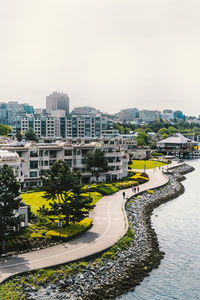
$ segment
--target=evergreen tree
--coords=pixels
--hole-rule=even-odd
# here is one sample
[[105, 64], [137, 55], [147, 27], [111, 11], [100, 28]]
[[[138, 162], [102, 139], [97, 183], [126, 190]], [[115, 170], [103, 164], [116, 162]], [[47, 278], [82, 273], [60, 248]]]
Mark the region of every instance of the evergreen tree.
[[19, 130], [17, 133], [16, 131], [16, 137], [18, 141], [22, 141], [23, 135]]
[[87, 171], [93, 174], [91, 175], [96, 177], [96, 181], [98, 184], [98, 180], [101, 174], [103, 174], [107, 173], [109, 169], [107, 160], [105, 157], [104, 152], [99, 149], [97, 149], [93, 152], [91, 151], [87, 153], [87, 154], [84, 160], [84, 163], [86, 167], [86, 171]]
[[82, 192], [80, 181], [81, 177], [80, 173], [77, 174], [71, 171], [68, 165], [62, 160], [60, 160], [55, 162], [49, 171], [47, 177], [43, 179], [43, 186], [46, 193], [44, 197], [51, 201], [50, 204], [50, 209], [45, 211], [46, 214], [54, 215], [59, 217], [60, 214], [64, 215], [66, 224], [67, 226], [71, 222], [78, 222], [84, 219], [88, 215], [90, 210], [94, 207], [91, 203], [92, 203], [92, 199], [89, 197], [85, 197], [81, 194]]
[[18, 209], [20, 205], [20, 197], [19, 199], [20, 191], [20, 185], [19, 180], [18, 182], [15, 175], [14, 175], [12, 167], [9, 166], [5, 164], [0, 170], [0, 239], [2, 247], [2, 249], [1, 253], [4, 254], [5, 252], [5, 236], [8, 229], [8, 227], [15, 226], [17, 226], [20, 222], [20, 221], [19, 217], [15, 217], [14, 210]]
[[24, 135], [27, 142], [28, 140], [32, 141], [36, 141], [37, 143], [38, 139], [37, 136], [33, 129], [33, 127], [32, 129], [31, 127], [27, 129]]

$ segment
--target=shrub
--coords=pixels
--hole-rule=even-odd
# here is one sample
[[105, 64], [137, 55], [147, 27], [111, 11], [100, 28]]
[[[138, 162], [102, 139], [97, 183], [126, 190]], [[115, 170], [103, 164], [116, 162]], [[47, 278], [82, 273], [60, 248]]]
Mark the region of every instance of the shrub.
[[102, 254], [102, 258], [105, 259], [115, 259], [115, 255], [114, 252], [113, 252], [107, 251], [109, 252], [104, 252], [106, 253]]
[[163, 154], [158, 152], [154, 152], [150, 155], [155, 156], [162, 156]]
[[152, 190], [147, 190], [146, 192], [150, 194], [154, 194], [156, 192]]
[[138, 182], [137, 181], [133, 181], [129, 180], [131, 181], [121, 182], [115, 183], [115, 185], [118, 189], [122, 189], [131, 188], [133, 186], [137, 186], [138, 184]]
[[112, 184], [99, 184], [96, 189], [98, 192], [104, 195], [109, 195], [114, 193], [118, 191], [118, 188]]

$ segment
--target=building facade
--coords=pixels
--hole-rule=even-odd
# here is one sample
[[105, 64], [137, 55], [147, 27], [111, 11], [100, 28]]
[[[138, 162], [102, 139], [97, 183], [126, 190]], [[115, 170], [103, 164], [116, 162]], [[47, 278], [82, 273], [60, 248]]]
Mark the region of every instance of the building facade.
[[[24, 182], [24, 177], [22, 171], [22, 162], [19, 156], [16, 152], [12, 152], [7, 150], [2, 150], [1, 148], [0, 153], [0, 168], [2, 168], [4, 164], [11, 166], [16, 177], [21, 183], [23, 186]], [[23, 226], [28, 226], [28, 207], [24, 205], [20, 205], [18, 209], [16, 210], [14, 210], [15, 217], [19, 217], [23, 219]], [[9, 230], [15, 230], [15, 231], [19, 228], [12, 227], [14, 228], [9, 228]], [[20, 225], [21, 228], [22, 224], [22, 222]]]
[[21, 173], [23, 177], [23, 188], [38, 186], [42, 186], [42, 175], [52, 166], [54, 162], [60, 159], [65, 160], [69, 167], [73, 170], [81, 170], [84, 182], [95, 181], [95, 178], [92, 178], [90, 173], [85, 172], [84, 159], [88, 151], [93, 151], [98, 148], [104, 152], [108, 162], [109, 171], [105, 176], [101, 176], [100, 180], [119, 180], [128, 175], [128, 163], [129, 157], [126, 145], [124, 145], [121, 139], [105, 139], [97, 141], [94, 141], [90, 139], [79, 139], [71, 140], [69, 139], [68, 141], [48, 144], [43, 143], [17, 143], [10, 145], [6, 145], [2, 146], [2, 150], [15, 151], [21, 159], [22, 165]]
[[52, 111], [61, 110], [65, 112], [65, 115], [69, 114], [69, 99], [68, 95], [63, 93], [53, 92], [53, 93], [46, 97], [46, 113], [51, 115]]

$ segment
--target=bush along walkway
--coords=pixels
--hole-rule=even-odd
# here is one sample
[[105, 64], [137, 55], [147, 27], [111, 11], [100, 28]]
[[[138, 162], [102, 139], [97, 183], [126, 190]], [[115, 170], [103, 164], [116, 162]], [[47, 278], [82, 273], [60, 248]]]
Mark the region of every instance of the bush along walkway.
[[145, 192], [138, 196], [134, 196], [127, 202], [126, 207], [130, 228], [125, 236], [115, 245], [97, 259], [90, 259], [74, 264], [70, 264], [54, 269], [41, 270], [34, 273], [16, 277], [11, 281], [0, 286], [0, 299], [3, 288], [9, 292], [16, 287], [18, 287], [18, 293], [29, 299], [109, 299], [113, 299], [129, 290], [134, 288], [153, 268], [158, 266], [164, 254], [158, 250], [159, 248], [156, 235], [151, 226], [150, 216], [154, 208], [167, 201], [176, 197], [184, 192], [184, 187], [179, 182], [185, 178], [181, 174], [187, 173], [193, 170], [190, 166], [184, 165], [173, 171], [174, 175], [169, 175], [170, 180], [168, 184], [161, 188], [155, 189], [151, 192]]

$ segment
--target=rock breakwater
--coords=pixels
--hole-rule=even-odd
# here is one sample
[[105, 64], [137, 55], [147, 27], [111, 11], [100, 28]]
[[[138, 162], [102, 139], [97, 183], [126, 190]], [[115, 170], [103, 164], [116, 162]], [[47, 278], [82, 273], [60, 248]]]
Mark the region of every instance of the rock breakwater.
[[164, 253], [160, 251], [155, 231], [151, 228], [151, 215], [153, 210], [161, 204], [177, 197], [184, 192], [184, 186], [179, 182], [186, 178], [182, 175], [195, 170], [188, 165], [184, 165], [175, 169], [171, 173], [167, 175], [170, 179], [168, 184], [161, 188], [155, 189], [152, 193], [146, 192], [131, 198], [126, 205], [126, 211], [130, 226], [133, 230], [134, 234], [133, 240], [130, 246], [123, 250], [117, 251], [114, 259], [103, 258], [100, 262], [94, 259], [90, 259], [82, 270], [74, 273], [73, 275], [68, 275], [64, 278], [59, 278], [55, 284], [48, 283], [37, 289], [30, 285], [26, 286], [25, 294], [27, 299], [75, 299], [80, 300], [101, 299], [113, 299], [129, 290], [133, 290], [152, 269], [158, 267], [160, 261], [163, 257]]

